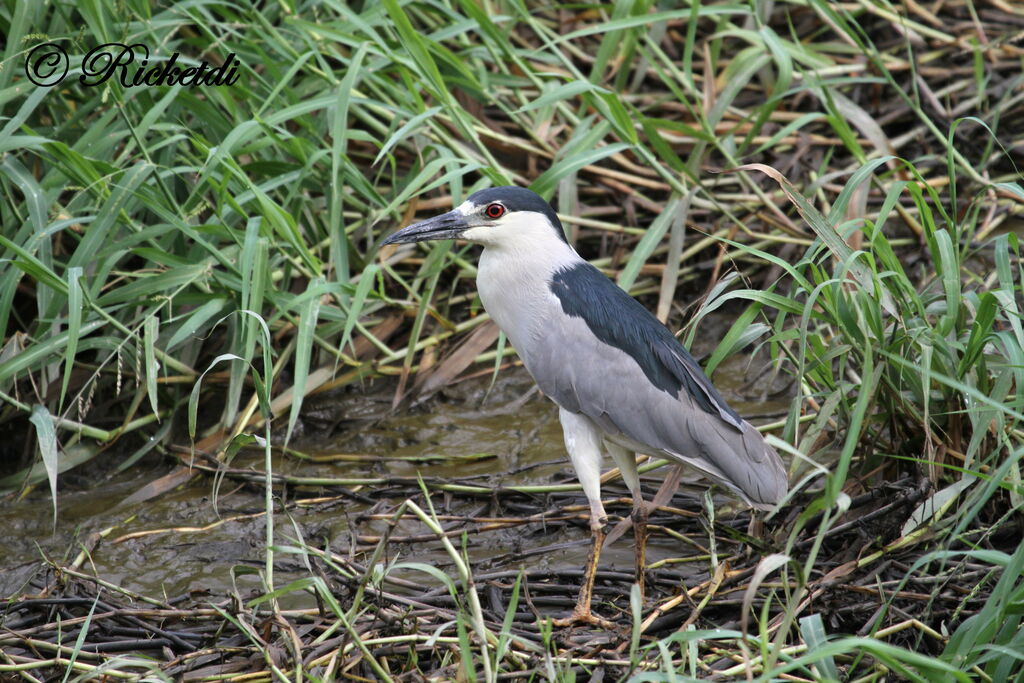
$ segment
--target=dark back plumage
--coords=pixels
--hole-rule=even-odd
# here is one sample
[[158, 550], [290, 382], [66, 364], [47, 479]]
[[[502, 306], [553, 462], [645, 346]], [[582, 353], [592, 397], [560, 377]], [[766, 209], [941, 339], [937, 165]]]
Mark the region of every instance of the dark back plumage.
[[555, 273], [549, 287], [560, 301], [563, 312], [572, 317], [582, 318], [594, 335], [603, 342], [628, 353], [654, 386], [676, 398], [684, 388], [700, 408], [712, 415], [719, 417], [738, 431], [742, 431], [742, 420], [718, 392], [695, 360], [669, 330], [638, 302], [589, 263], [584, 262]]

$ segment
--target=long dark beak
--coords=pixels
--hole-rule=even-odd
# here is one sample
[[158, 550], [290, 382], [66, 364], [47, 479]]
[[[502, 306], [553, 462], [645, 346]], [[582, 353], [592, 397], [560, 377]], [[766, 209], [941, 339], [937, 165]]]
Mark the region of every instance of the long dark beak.
[[462, 214], [454, 210], [449, 212], [411, 225], [393, 234], [381, 243], [381, 246], [391, 244], [408, 243], [431, 240], [441, 240], [458, 238], [462, 232], [469, 228]]

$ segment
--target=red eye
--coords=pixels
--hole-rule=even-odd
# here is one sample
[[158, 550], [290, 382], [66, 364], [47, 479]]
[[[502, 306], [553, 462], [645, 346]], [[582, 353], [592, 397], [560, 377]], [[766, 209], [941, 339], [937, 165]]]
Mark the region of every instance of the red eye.
[[506, 210], [504, 206], [498, 203], [492, 203], [485, 208], [484, 212], [487, 217], [491, 219], [495, 219], [499, 218], [505, 214]]

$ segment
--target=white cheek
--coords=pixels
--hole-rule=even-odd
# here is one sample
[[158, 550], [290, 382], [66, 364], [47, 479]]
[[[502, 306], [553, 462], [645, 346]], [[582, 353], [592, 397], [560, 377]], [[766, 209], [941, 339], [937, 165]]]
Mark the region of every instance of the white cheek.
[[490, 221], [471, 228], [462, 233], [462, 238], [482, 245], [513, 249], [528, 245], [531, 241], [536, 242], [536, 230], [529, 230], [529, 223], [524, 226], [523, 221], [515, 216], [509, 216], [498, 220]]
[[495, 237], [494, 230], [496, 229], [492, 226], [484, 225], [475, 227], [465, 230], [460, 236], [460, 238], [473, 242], [481, 244], [489, 244]]

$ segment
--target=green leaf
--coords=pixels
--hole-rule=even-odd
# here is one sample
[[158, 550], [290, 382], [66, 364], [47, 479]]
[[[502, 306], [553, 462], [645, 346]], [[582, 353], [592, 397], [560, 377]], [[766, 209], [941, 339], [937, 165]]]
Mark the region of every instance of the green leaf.
[[198, 408], [198, 402], [202, 384], [202, 380], [208, 372], [212, 370], [214, 366], [224, 361], [241, 361], [245, 364], [246, 360], [235, 354], [227, 353], [220, 355], [213, 359], [206, 369], [195, 382], [191, 391], [187, 407], [188, 417], [188, 428], [190, 438], [194, 440], [196, 436]]
[[521, 113], [545, 107], [565, 100], [572, 99], [591, 92], [606, 95], [611, 94], [609, 91], [585, 80], [575, 80], [544, 90], [542, 94], [513, 112], [515, 114]]
[[72, 372], [80, 334], [82, 318], [82, 290], [78, 279], [82, 276], [82, 269], [78, 267], [72, 267], [67, 269], [67, 283], [68, 289], [67, 304], [68, 310], [67, 345], [65, 352], [64, 374], [62, 381], [59, 406], [63, 407]]
[[400, 142], [407, 140], [411, 135], [413, 131], [417, 130], [423, 123], [440, 113], [441, 107], [435, 106], [427, 109], [413, 116], [402, 126], [391, 135], [374, 160], [374, 165], [377, 165], [391, 150], [396, 145]]
[[339, 346], [343, 349], [352, 343], [352, 333], [358, 321], [368, 295], [381, 268], [376, 264], [371, 263], [363, 270], [348, 309], [346, 316]]
[[309, 374], [314, 334], [319, 317], [319, 312], [321, 303], [319, 291], [323, 289], [324, 281], [320, 278], [316, 278], [308, 283], [307, 292], [308, 296], [303, 306], [298, 324], [294, 366], [294, 378], [292, 394], [292, 399], [285, 441], [286, 447], [290, 439], [291, 435], [298, 418], [306, 391], [306, 384]]
[[145, 368], [144, 368], [148, 398], [154, 415], [159, 415], [157, 391], [157, 377], [159, 373], [159, 367], [155, 355], [155, 349], [156, 341], [159, 336], [159, 320], [155, 314], [147, 317], [144, 323], [144, 333], [143, 337]]
[[685, 207], [681, 198], [673, 195], [666, 204], [665, 208], [645, 231], [640, 241], [634, 249], [629, 259], [620, 272], [618, 279], [618, 285], [628, 293], [641, 269], [667, 233], [673, 222], [685, 220]]
[[946, 301], [946, 314], [951, 327], [956, 320], [959, 312], [960, 290], [960, 273], [959, 262], [950, 235], [944, 228], [936, 232], [935, 237], [938, 253], [933, 255], [936, 263], [936, 268], [941, 277]]
[[56, 528], [57, 512], [57, 482], [59, 463], [56, 434], [53, 418], [44, 405], [33, 405], [30, 421], [36, 427], [37, 442], [51, 491], [54, 529]]
[[165, 346], [165, 351], [170, 351], [189, 338], [197, 334], [210, 319], [222, 312], [228, 301], [224, 298], [215, 298], [207, 301], [187, 315], [184, 322], [179, 326]]
[[971, 326], [966, 348], [958, 366], [957, 375], [963, 377], [969, 368], [974, 366], [994, 332], [993, 327], [998, 308], [998, 302], [996, 296], [991, 292], [984, 292], [981, 296], [979, 305], [975, 315], [974, 322]]
[[[807, 652], [812, 655], [826, 645], [828, 638], [824, 626], [821, 615], [817, 613], [802, 617], [799, 621], [801, 634], [807, 646]], [[815, 662], [826, 681], [839, 681], [840, 677], [833, 657], [825, 656]]]
[[614, 143], [609, 145], [596, 148], [564, 158], [558, 161], [531, 183], [530, 187], [538, 194], [546, 198], [550, 196], [561, 178], [609, 156], [616, 154], [631, 147], [626, 143]]

